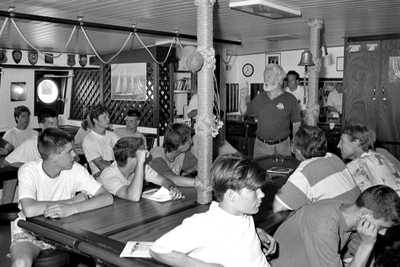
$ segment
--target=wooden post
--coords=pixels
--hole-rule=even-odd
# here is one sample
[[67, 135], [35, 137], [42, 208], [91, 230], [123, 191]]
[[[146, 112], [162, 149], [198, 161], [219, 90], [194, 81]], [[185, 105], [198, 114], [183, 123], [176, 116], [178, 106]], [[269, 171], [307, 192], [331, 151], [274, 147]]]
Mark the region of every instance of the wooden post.
[[215, 0], [195, 0], [194, 2], [197, 7], [197, 45], [198, 43], [197, 51], [201, 53], [204, 60], [204, 64], [198, 75], [198, 112], [195, 129], [198, 136], [198, 177], [196, 178], [197, 198], [197, 202], [201, 204], [206, 204], [211, 202], [212, 198], [212, 192], [209, 180], [209, 176], [212, 163], [212, 148], [213, 140], [211, 127], [214, 125], [214, 119], [212, 111], [214, 95], [214, 84], [213, 75], [215, 68], [215, 51], [213, 47], [213, 7]]
[[308, 66], [308, 99], [305, 120], [308, 125], [317, 125], [319, 116], [318, 92], [318, 88], [319, 74], [321, 67], [320, 42], [320, 31], [323, 26], [323, 21], [320, 19], [311, 19], [307, 22], [310, 29], [310, 51], [314, 57], [312, 59], [315, 65], [316, 66]]

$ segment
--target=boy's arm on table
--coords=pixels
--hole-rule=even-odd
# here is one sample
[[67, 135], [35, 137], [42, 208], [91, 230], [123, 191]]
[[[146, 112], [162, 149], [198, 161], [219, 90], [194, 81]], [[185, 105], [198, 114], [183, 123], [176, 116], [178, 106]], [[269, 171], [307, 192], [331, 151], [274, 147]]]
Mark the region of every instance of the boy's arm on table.
[[25, 198], [20, 200], [23, 212], [26, 217], [32, 217], [40, 215], [51, 218], [61, 218], [70, 216], [74, 214], [86, 211], [91, 210], [110, 205], [113, 203], [113, 198], [111, 194], [106, 190], [101, 186], [97, 191], [95, 195], [91, 198], [83, 202], [82, 196], [79, 195], [67, 200], [55, 201], [37, 201], [33, 199], [29, 198]]

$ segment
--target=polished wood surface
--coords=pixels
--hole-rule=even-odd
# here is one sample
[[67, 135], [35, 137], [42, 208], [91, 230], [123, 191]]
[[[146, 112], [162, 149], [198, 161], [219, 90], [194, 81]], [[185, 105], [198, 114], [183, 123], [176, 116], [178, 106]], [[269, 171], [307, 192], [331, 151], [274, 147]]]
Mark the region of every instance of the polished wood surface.
[[[196, 213], [206, 212], [210, 205], [201, 205], [196, 203], [196, 188], [180, 188], [184, 195], [184, 199], [161, 203], [141, 198], [140, 202], [132, 202], [117, 198], [112, 206], [110, 206], [60, 219], [48, 219], [40, 216], [19, 221], [20, 226], [36, 233], [44, 239], [64, 245], [76, 251], [108, 262], [116, 266], [166, 266], [151, 259], [129, 258], [119, 258], [120, 254], [127, 241], [137, 240], [142, 241], [154, 241], [167, 232], [179, 225], [186, 218]], [[274, 214], [271, 207], [276, 191], [286, 182], [288, 175], [275, 174], [271, 176], [272, 183], [262, 188], [265, 195], [258, 214], [254, 215], [255, 222], [257, 226], [272, 234], [289, 213], [285, 212]], [[269, 156], [256, 159], [262, 167], [266, 170], [274, 166], [296, 168], [300, 162], [292, 158], [278, 158]]]

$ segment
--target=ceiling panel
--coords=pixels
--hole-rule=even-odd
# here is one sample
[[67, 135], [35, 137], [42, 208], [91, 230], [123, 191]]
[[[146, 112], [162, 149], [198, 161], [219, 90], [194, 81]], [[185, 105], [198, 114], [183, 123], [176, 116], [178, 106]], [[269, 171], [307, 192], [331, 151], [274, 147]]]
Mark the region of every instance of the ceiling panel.
[[[309, 47], [309, 29], [307, 25], [308, 19], [321, 18], [324, 23], [324, 28], [321, 33], [322, 40], [329, 46], [344, 45], [343, 37], [400, 33], [400, 1], [396, 0], [307, 0], [270, 0], [270, 1], [302, 12], [302, 17], [282, 20], [274, 20], [230, 9], [228, 0], [219, 0], [214, 3], [213, 11], [214, 37], [229, 40], [242, 40], [242, 46], [225, 45], [228, 54], [241, 55], [291, 49], [303, 49]], [[173, 33], [176, 29], [182, 34], [197, 35], [197, 8], [195, 1], [181, 0], [106, 0], [14, 0], [6, 1], [2, 0], [0, 4], [0, 11], [8, 11], [10, 6], [15, 6], [16, 12], [21, 13], [59, 18], [77, 21], [79, 16], [83, 16], [84, 21], [89, 22], [131, 27], [135, 24], [139, 28]], [[73, 27], [46, 22], [28, 21], [16, 19], [16, 23], [27, 40], [42, 51], [58, 52], [62, 51], [67, 42]], [[97, 30], [85, 28], [95, 48], [101, 54], [116, 53], [122, 46], [128, 36], [127, 32]], [[0, 47], [10, 49], [18, 48], [26, 50], [30, 48], [20, 36], [9, 20], [0, 37]], [[66, 53], [95, 54], [78, 26]], [[296, 35], [304, 38], [299, 40], [268, 41], [259, 37], [272, 35]], [[159, 36], [150, 36], [139, 33], [146, 45], [154, 45]], [[142, 47], [136, 37], [127, 45], [126, 50]], [[0, 23], [2, 26], [5, 18], [0, 16]]]

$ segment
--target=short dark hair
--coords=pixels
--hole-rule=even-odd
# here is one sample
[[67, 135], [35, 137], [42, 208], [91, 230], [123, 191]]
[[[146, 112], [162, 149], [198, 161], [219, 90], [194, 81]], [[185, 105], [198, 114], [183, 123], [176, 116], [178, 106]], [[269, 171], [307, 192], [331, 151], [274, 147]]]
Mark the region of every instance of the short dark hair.
[[98, 121], [99, 116], [105, 113], [109, 113], [107, 109], [104, 105], [100, 104], [98, 104], [90, 108], [89, 115], [90, 120], [94, 126], [94, 119], [97, 119]]
[[210, 177], [211, 185], [213, 189], [215, 197], [219, 202], [223, 200], [225, 192], [229, 189], [239, 191], [244, 188], [255, 191], [267, 184], [271, 184], [271, 181], [265, 170], [258, 165], [258, 163], [250, 159], [244, 158], [235, 154], [225, 154], [217, 158], [213, 164], [210, 173]]
[[56, 128], [49, 128], [45, 129], [39, 134], [38, 139], [38, 149], [41, 156], [43, 160], [47, 160], [51, 154], [55, 154], [59, 148], [63, 148], [66, 144], [70, 143], [74, 143], [74, 136], [60, 129]]
[[286, 78], [290, 75], [294, 75], [296, 80], [300, 80], [300, 76], [299, 73], [295, 72], [297, 71], [291, 70], [287, 73]]
[[130, 109], [126, 114], [126, 116], [132, 117], [136, 117], [140, 119], [141, 115], [141, 114], [138, 110]]
[[141, 138], [131, 137], [124, 137], [120, 139], [119, 139], [116, 144], [115, 144], [113, 149], [116, 162], [119, 167], [123, 167], [127, 164], [127, 160], [129, 157], [132, 158], [136, 158], [136, 151], [143, 147], [143, 141]]
[[39, 109], [37, 116], [39, 125], [41, 123], [45, 123], [47, 118], [56, 118], [58, 117], [58, 113], [52, 108], [46, 107]]
[[175, 124], [169, 125], [168, 126], [164, 135], [164, 139], [163, 148], [168, 152], [176, 151], [180, 145], [183, 145], [188, 142], [191, 136], [191, 132], [190, 128], [186, 124], [176, 123]]
[[327, 141], [324, 133], [319, 127], [310, 125], [302, 125], [297, 132], [295, 136], [293, 141], [293, 145], [299, 150], [304, 158], [307, 159], [315, 157], [324, 157], [327, 152]]
[[23, 112], [27, 112], [29, 116], [30, 114], [31, 116], [31, 113], [28, 107], [21, 105], [22, 106], [18, 106], [14, 108], [14, 114], [15, 122], [18, 123], [17, 119]]
[[376, 136], [375, 132], [371, 129], [361, 124], [353, 124], [346, 126], [343, 130], [343, 134], [345, 134], [349, 136], [349, 140], [352, 141], [359, 140], [360, 144], [360, 147], [366, 152], [371, 149], [373, 150], [374, 148], [374, 144], [376, 140]]
[[83, 120], [81, 122], [81, 126], [86, 132], [88, 128], [89, 127], [89, 123], [88, 118], [87, 118], [90, 112], [90, 108], [87, 106], [86, 105], [83, 109]]
[[398, 226], [400, 223], [400, 198], [396, 191], [390, 187], [385, 185], [376, 185], [365, 189], [357, 199], [355, 205], [360, 208], [364, 207], [372, 211], [374, 219], [382, 219], [387, 222], [392, 222]]

